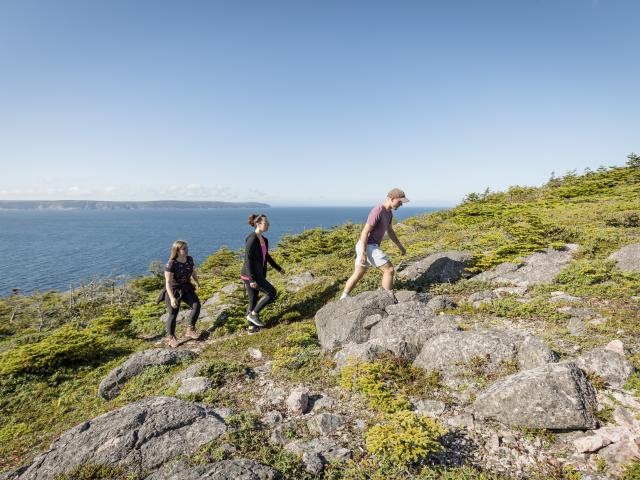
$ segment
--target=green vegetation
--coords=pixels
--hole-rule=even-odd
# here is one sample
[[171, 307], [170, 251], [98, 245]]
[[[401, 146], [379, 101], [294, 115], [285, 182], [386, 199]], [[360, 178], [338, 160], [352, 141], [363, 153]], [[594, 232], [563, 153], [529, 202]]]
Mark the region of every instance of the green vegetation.
[[382, 421], [368, 430], [366, 434], [366, 446], [368, 451], [379, 458], [384, 462], [388, 462], [392, 464], [402, 464], [415, 463], [426, 459], [430, 453], [441, 451], [443, 447], [437, 440], [448, 431], [435, 420], [425, 415], [407, 411], [399, 411], [384, 416]]
[[[433, 294], [450, 294], [461, 305], [455, 313], [463, 317], [460, 323], [469, 328], [506, 321], [521, 323], [545, 338], [560, 354], [573, 354], [574, 347], [591, 348], [619, 337], [631, 351], [631, 360], [640, 368], [637, 339], [640, 334], [640, 293], [640, 274], [624, 274], [606, 257], [625, 244], [640, 242], [640, 159], [630, 154], [628, 165], [551, 177], [542, 187], [513, 186], [504, 192], [469, 194], [457, 208], [407, 219], [395, 228], [409, 251], [404, 259], [389, 241], [383, 246], [395, 264], [442, 250], [464, 250], [474, 253], [476, 272], [506, 261], [518, 262], [528, 254], [547, 248], [559, 248], [568, 243], [579, 244], [576, 260], [567, 266], [552, 285], [531, 288], [526, 304], [509, 296], [489, 302], [476, 310], [464, 302], [469, 294], [488, 288], [479, 282], [460, 281], [454, 284], [412, 286]], [[219, 446], [226, 442], [236, 446], [238, 453], [274, 466], [287, 478], [311, 478], [297, 458], [267, 441], [267, 430], [249, 413], [255, 406], [234, 386], [253, 387], [246, 369], [260, 363], [247, 356], [247, 348], [260, 348], [265, 360], [272, 360], [271, 381], [301, 383], [318, 391], [337, 384], [360, 395], [376, 422], [364, 435], [369, 449], [360, 449], [348, 465], [328, 465], [324, 479], [402, 478], [495, 480], [499, 478], [468, 467], [434, 467], [426, 459], [438, 446], [438, 428], [410, 411], [409, 396], [449, 399], [438, 377], [391, 358], [347, 364], [336, 380], [330, 355], [321, 355], [312, 318], [317, 309], [338, 296], [353, 267], [354, 245], [362, 226], [349, 223], [326, 230], [314, 229], [283, 239], [272, 254], [287, 271], [287, 276], [269, 275], [280, 295], [262, 316], [270, 327], [251, 337], [240, 334], [246, 325], [244, 289], [220, 296], [220, 302], [229, 305], [223, 317], [199, 324], [200, 330], [208, 329], [215, 342], [203, 348], [199, 360], [207, 364], [200, 372], [212, 379], [215, 389], [198, 401], [237, 407], [236, 429], [203, 451], [198, 458], [203, 462], [230, 454]], [[118, 397], [108, 403], [96, 396], [99, 383], [109, 371], [133, 352], [153, 346], [148, 339], [164, 334], [164, 325], [159, 319], [165, 307], [154, 303], [162, 285], [162, 267], [152, 264], [149, 275], [123, 285], [113, 281], [90, 282], [68, 293], [49, 292], [0, 298], [0, 456], [0, 472], [29, 461], [68, 427], [148, 395], [176, 395], [170, 378], [185, 365], [150, 368], [124, 385]], [[243, 254], [223, 247], [200, 264], [202, 287], [198, 292], [203, 301], [229, 284], [237, 283]], [[588, 336], [567, 335], [566, 323], [570, 315], [557, 309], [560, 305], [548, 300], [555, 289], [583, 298], [579, 306], [591, 308], [607, 320], [598, 325], [588, 325]], [[86, 466], [61, 478], [126, 478], [123, 472], [103, 466]], [[486, 371], [483, 358], [470, 363], [469, 375], [484, 384], [495, 378], [495, 372]], [[315, 282], [296, 291], [288, 288], [289, 277], [310, 271]], [[380, 272], [370, 272], [357, 287], [354, 294], [379, 287]], [[540, 474], [540, 478], [577, 479], [576, 473], [564, 468]], [[640, 377], [635, 373], [625, 387], [640, 396]], [[626, 478], [638, 478], [638, 463], [630, 465]], [[409, 426], [403, 435], [397, 432], [403, 421]], [[396, 289], [411, 285], [396, 279]], [[305, 436], [303, 426], [290, 433]], [[514, 365], [503, 365], [502, 373], [510, 372]]]

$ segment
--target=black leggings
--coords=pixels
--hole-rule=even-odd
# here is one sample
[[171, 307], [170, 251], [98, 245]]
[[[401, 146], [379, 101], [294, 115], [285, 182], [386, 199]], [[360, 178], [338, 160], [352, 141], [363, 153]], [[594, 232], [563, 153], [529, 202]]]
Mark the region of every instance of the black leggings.
[[165, 300], [167, 307], [168, 316], [167, 321], [167, 331], [170, 336], [175, 336], [176, 319], [179, 311], [180, 302], [184, 302], [191, 307], [190, 322], [191, 327], [194, 328], [200, 312], [201, 306], [200, 301], [195, 291], [188, 289], [182, 290], [182, 296], [177, 299], [178, 305], [177, 309], [172, 307], [169, 295], [165, 293]]
[[[265, 279], [256, 280], [259, 289], [255, 289], [250, 286], [250, 281], [246, 280], [243, 280], [248, 297], [249, 303], [247, 313], [253, 312], [259, 313], [264, 307], [275, 299], [277, 295], [277, 292], [274, 286]], [[258, 297], [261, 290], [265, 295], [258, 301]]]

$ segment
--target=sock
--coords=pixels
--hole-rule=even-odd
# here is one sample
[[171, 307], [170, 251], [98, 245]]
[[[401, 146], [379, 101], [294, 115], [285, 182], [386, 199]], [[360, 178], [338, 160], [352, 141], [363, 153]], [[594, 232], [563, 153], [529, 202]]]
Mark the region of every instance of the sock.
[[342, 296], [341, 294], [340, 300], [341, 300], [350, 296], [349, 295], [346, 291], [343, 291]]

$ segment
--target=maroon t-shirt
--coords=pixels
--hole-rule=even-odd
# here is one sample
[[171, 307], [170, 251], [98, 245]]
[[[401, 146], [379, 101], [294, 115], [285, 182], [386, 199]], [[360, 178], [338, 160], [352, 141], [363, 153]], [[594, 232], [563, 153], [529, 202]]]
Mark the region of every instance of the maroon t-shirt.
[[388, 228], [391, 223], [393, 216], [392, 211], [385, 209], [383, 205], [378, 205], [371, 210], [368, 216], [366, 223], [374, 227], [369, 234], [367, 244], [375, 244], [380, 245]]
[[169, 272], [173, 273], [173, 280], [172, 285], [176, 286], [181, 285], [187, 285], [191, 283], [190, 279], [194, 269], [194, 262], [192, 257], [188, 256], [186, 262], [182, 263], [176, 260], [169, 260], [165, 267], [165, 272]]

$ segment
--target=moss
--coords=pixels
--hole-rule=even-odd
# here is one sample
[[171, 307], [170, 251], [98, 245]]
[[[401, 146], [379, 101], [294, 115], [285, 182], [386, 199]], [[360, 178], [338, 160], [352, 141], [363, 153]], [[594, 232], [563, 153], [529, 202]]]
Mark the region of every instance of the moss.
[[125, 480], [135, 478], [134, 476], [128, 475], [125, 472], [123, 468], [106, 465], [89, 464], [75, 467], [70, 471], [64, 474], [56, 476], [54, 480]]
[[381, 421], [366, 432], [366, 447], [368, 452], [378, 457], [385, 462], [402, 465], [419, 462], [426, 459], [429, 454], [443, 450], [442, 446], [438, 440], [447, 432], [446, 428], [434, 419], [424, 415], [406, 411], [400, 411], [383, 416]]
[[625, 466], [624, 470], [621, 476], [621, 480], [640, 480], [640, 461], [632, 461], [629, 465]]

